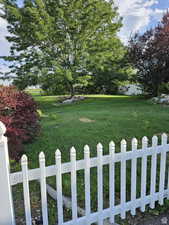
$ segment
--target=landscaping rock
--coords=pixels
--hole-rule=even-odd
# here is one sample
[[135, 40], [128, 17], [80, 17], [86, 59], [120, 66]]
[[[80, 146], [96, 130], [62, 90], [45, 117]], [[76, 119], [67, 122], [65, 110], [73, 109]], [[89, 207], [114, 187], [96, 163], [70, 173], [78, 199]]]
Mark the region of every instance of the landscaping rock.
[[163, 94], [161, 94], [161, 95], [157, 97], [153, 97], [151, 100], [153, 103], [158, 104], [169, 104], [169, 95]]
[[73, 99], [68, 99], [66, 100], [65, 100], [61, 103], [64, 104], [69, 104], [73, 102]]
[[86, 98], [83, 96], [79, 96], [80, 101], [81, 100], [84, 100]]
[[85, 97], [83, 96], [73, 96], [72, 98], [66, 99], [62, 101], [62, 104], [70, 104], [74, 102], [77, 102], [85, 99]]
[[162, 219], [161, 217], [161, 223], [164, 224], [168, 224], [168, 218], [167, 217], [163, 217]]

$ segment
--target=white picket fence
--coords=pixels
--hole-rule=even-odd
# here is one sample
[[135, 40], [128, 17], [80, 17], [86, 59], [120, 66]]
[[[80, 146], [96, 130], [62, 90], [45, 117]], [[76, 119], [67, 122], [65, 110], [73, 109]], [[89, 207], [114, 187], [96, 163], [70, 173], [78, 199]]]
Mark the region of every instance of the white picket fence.
[[[109, 218], [110, 223], [114, 223], [114, 219], [116, 215], [120, 215], [122, 219], [125, 219], [127, 211], [131, 211], [132, 216], [136, 214], [136, 209], [140, 208], [144, 213], [146, 205], [150, 205], [151, 209], [155, 207], [155, 203], [157, 200], [161, 206], [164, 202], [164, 198], [169, 198], [169, 179], [166, 187], [165, 182], [167, 155], [169, 151], [169, 145], [167, 142], [167, 135], [163, 133], [160, 145], [158, 145], [158, 139], [155, 135], [152, 139], [152, 147], [148, 146], [148, 140], [145, 136], [142, 140], [142, 148], [138, 149], [137, 139], [132, 139], [132, 151], [127, 151], [125, 139], [121, 141], [121, 153], [115, 153], [115, 146], [114, 142], [110, 142], [109, 149], [109, 155], [103, 155], [103, 148], [101, 144], [97, 144], [97, 157], [93, 158], [90, 158], [90, 150], [87, 144], [84, 148], [84, 159], [76, 161], [76, 150], [72, 147], [70, 151], [70, 162], [66, 163], [61, 163], [61, 152], [57, 149], [55, 156], [56, 164], [51, 166], [45, 166], [45, 155], [40, 152], [39, 159], [39, 163], [40, 167], [35, 169], [28, 169], [28, 162], [26, 154], [22, 157], [21, 162], [22, 171], [13, 173], [10, 173], [7, 143], [7, 139], [4, 135], [5, 131], [5, 126], [0, 122], [0, 225], [15, 225], [15, 219], [11, 188], [14, 184], [23, 183], [23, 188], [25, 211], [26, 225], [32, 225], [31, 209], [29, 189], [29, 181], [38, 180], [40, 181], [41, 193], [41, 201], [42, 209], [43, 225], [49, 225], [46, 185], [46, 178], [52, 176], [56, 176], [57, 204], [57, 212], [58, 218], [57, 220], [59, 225], [88, 225], [96, 222], [100, 225], [103, 225], [105, 219]], [[72, 220], [64, 222], [62, 187], [62, 175], [66, 173], [70, 173], [71, 179]], [[85, 216], [78, 217], [77, 208], [77, 170], [84, 170], [85, 188]], [[91, 212], [91, 186], [90, 184], [91, 178], [90, 170], [95, 167], [97, 168], [97, 212]], [[103, 165], [109, 165], [109, 207], [105, 209], [103, 207]], [[115, 204], [115, 165], [120, 162], [120, 204]], [[126, 199], [126, 164], [127, 160], [131, 160], [131, 198], [128, 202]], [[141, 158], [141, 193], [139, 199], [137, 196], [137, 163], [139, 158]], [[147, 195], [146, 189], [147, 187], [147, 160], [150, 155], [151, 161], [150, 193]], [[160, 155], [159, 188], [156, 192], [157, 160], [157, 156]]]

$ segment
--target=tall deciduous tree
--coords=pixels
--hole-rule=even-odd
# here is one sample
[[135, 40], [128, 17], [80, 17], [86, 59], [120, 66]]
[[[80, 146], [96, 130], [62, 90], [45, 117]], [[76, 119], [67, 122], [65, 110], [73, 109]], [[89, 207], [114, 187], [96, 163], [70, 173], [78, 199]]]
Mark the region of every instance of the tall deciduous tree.
[[137, 70], [137, 77], [138, 81], [142, 84], [146, 92], [152, 95], [157, 96], [159, 93], [159, 89], [161, 84], [169, 81], [169, 11], [163, 17], [161, 22], [158, 25], [158, 26], [145, 32], [143, 35], [137, 34], [130, 40], [129, 49], [129, 57], [132, 64]]
[[[25, 80], [28, 84], [35, 75], [38, 79], [36, 80], [45, 80], [44, 76], [50, 77], [54, 75], [59, 77], [59, 83], [62, 77], [64, 83], [72, 95], [74, 94], [74, 86], [78, 81], [80, 76], [85, 78], [89, 73], [88, 69], [90, 62], [94, 67], [94, 62], [102, 63], [106, 62], [106, 58], [110, 58], [111, 56], [118, 57], [118, 47], [122, 45], [117, 37], [117, 33], [121, 26], [121, 21], [119, 18], [117, 11], [112, 0], [108, 1], [104, 0], [25, 0], [22, 7], [18, 7], [15, 0], [4, 0], [5, 13], [4, 17], [9, 23], [8, 29], [11, 35], [7, 37], [8, 40], [11, 44], [11, 56], [4, 59], [13, 62], [11, 69], [18, 76], [17, 80]], [[113, 48], [115, 45], [117, 48]], [[33, 80], [36, 81], [35, 77]]]

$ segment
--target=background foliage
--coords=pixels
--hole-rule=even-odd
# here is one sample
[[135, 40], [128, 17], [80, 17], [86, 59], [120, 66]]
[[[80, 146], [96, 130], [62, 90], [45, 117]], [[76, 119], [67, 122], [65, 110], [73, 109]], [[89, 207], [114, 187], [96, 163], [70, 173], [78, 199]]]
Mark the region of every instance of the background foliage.
[[155, 96], [159, 95], [162, 89], [164, 89], [159, 86], [165, 87], [165, 83], [169, 82], [169, 11], [163, 17], [160, 23], [153, 29], [151, 29], [142, 34], [137, 33], [130, 41], [129, 48], [128, 47], [129, 58], [131, 63], [137, 70], [137, 80], [141, 83], [144, 88], [145, 92], [151, 95]]
[[23, 6], [19, 7], [15, 0], [3, 0], [4, 9], [4, 13], [3, 17], [8, 21], [8, 30], [10, 34], [7, 38], [11, 45], [11, 55], [3, 58], [11, 63], [11, 73], [15, 74], [14, 83], [18, 88], [23, 89], [28, 86], [39, 84], [46, 93], [59, 94], [69, 93], [73, 96], [78, 89], [81, 92], [85, 91], [90, 92], [94, 90], [105, 93], [115, 93], [116, 87], [116, 80], [124, 78], [126, 63], [124, 60], [126, 54], [126, 50], [117, 35], [122, 25], [117, 9], [113, 1], [97, 0], [66, 0], [62, 1], [56, 0], [25, 0]]

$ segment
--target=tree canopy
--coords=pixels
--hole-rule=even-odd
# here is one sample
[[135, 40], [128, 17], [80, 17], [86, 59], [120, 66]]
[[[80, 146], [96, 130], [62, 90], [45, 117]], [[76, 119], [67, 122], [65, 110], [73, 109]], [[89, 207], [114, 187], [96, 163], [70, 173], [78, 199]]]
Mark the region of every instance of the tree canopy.
[[129, 46], [129, 56], [131, 64], [137, 69], [137, 77], [138, 81], [142, 84], [146, 92], [152, 95], [156, 96], [159, 94], [160, 86], [164, 83], [169, 82], [169, 11], [163, 17], [160, 23], [153, 29], [151, 29], [142, 34], [137, 33], [134, 37], [131, 38]]
[[117, 9], [114, 5], [113, 1], [97, 0], [24, 0], [22, 8], [18, 6], [15, 0], [2, 0], [4, 7], [4, 13], [3, 17], [8, 21], [8, 30], [11, 34], [7, 38], [11, 45], [10, 57], [4, 57], [4, 59], [12, 62], [11, 72], [17, 74], [14, 83], [24, 88], [29, 84], [44, 83], [51, 77], [57, 86], [61, 84], [67, 88], [73, 96], [74, 92], [74, 86], [80, 82], [84, 83], [94, 71], [110, 70], [116, 64], [124, 57], [124, 48], [117, 35], [118, 32], [122, 25], [118, 14]]

